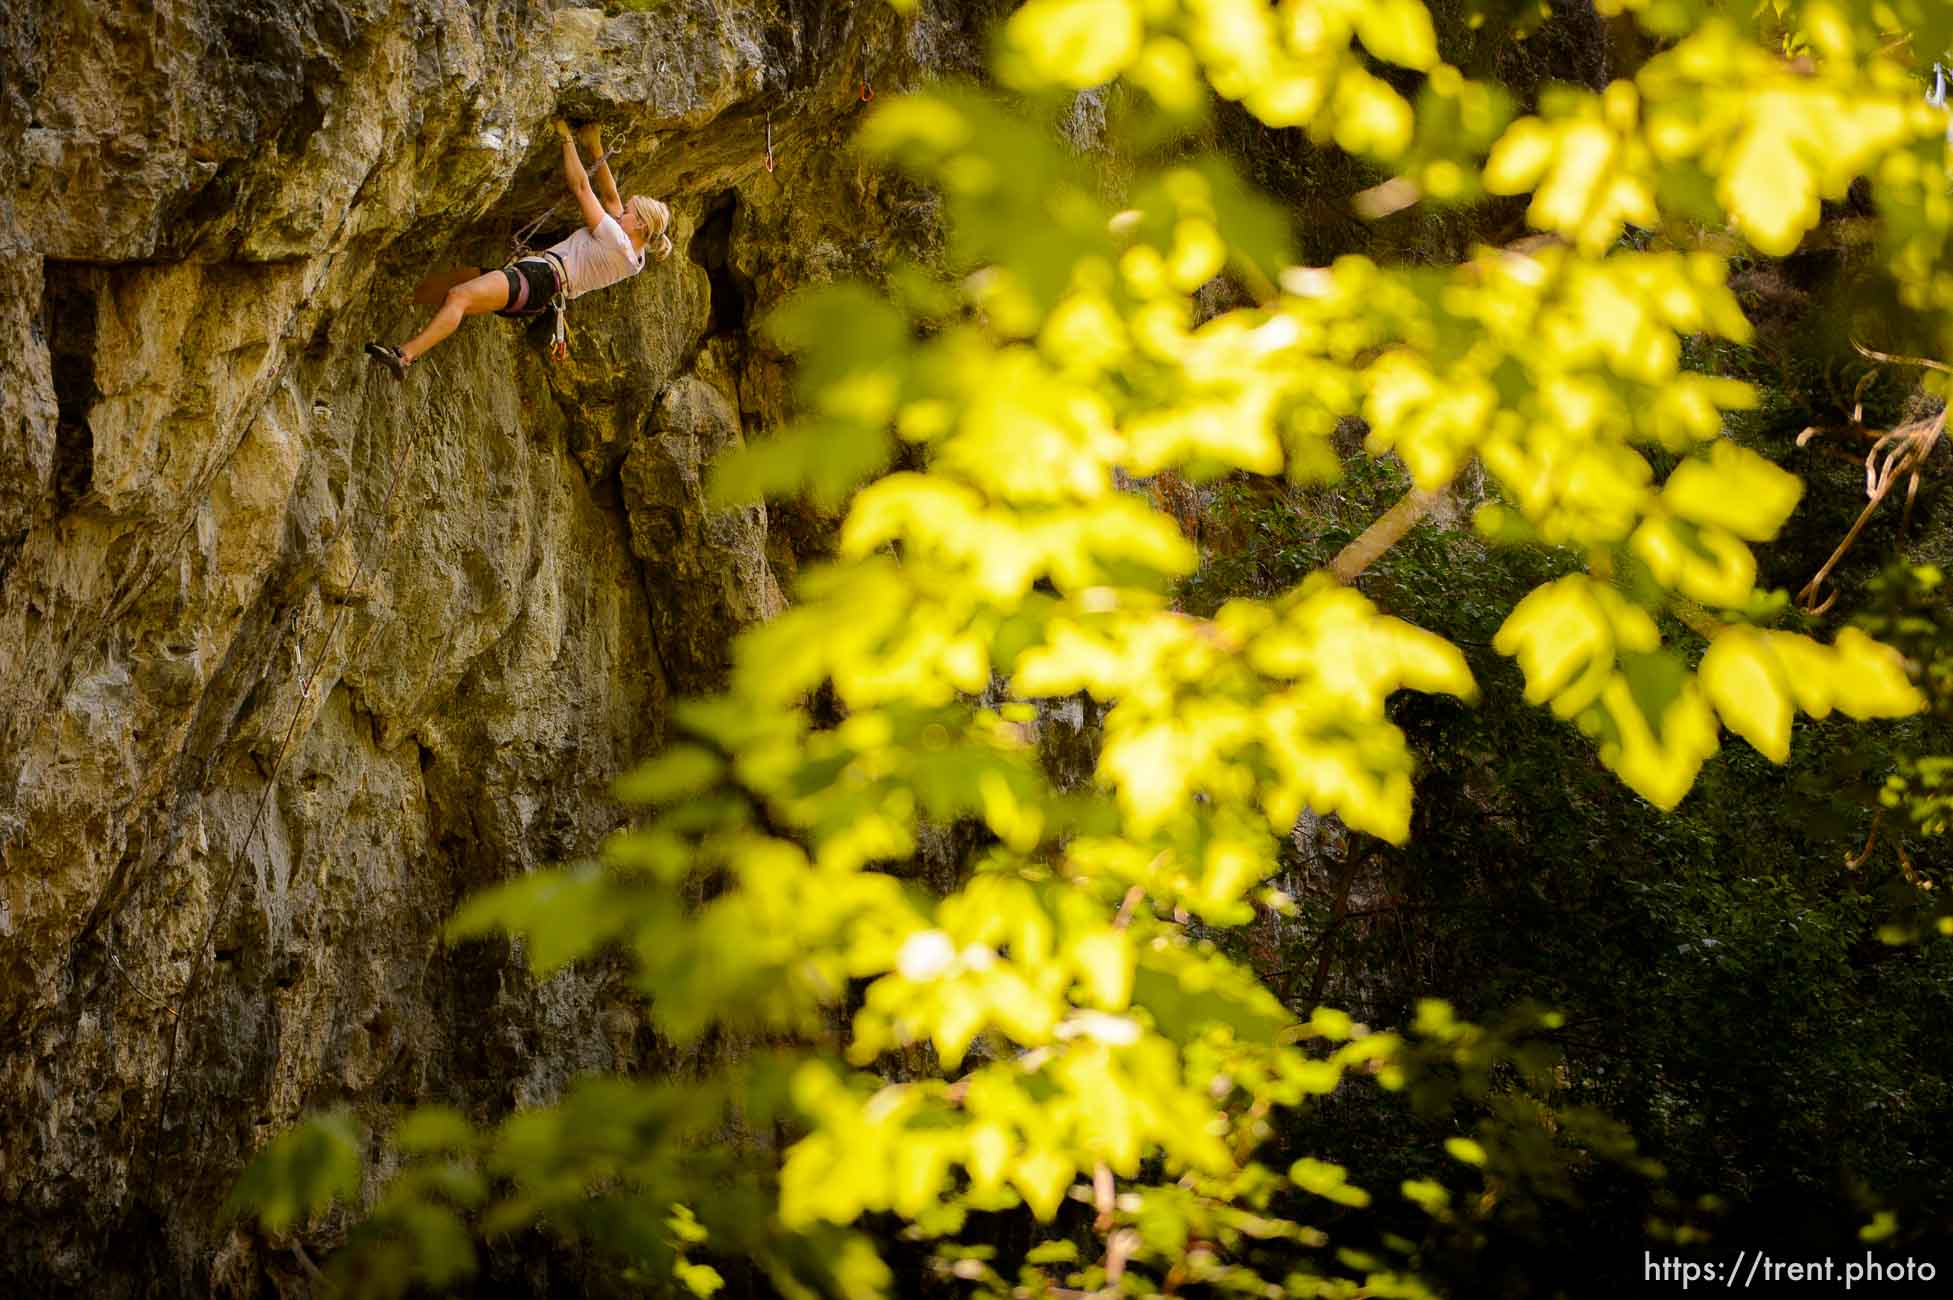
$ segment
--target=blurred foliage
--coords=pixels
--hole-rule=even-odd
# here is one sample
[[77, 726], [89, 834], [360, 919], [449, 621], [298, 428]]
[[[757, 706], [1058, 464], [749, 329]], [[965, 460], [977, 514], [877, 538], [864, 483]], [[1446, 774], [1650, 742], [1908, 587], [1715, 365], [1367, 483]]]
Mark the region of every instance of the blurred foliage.
[[[1563, 1050], [1567, 1099], [1619, 1118], [1666, 1170], [1656, 1184], [1595, 1168], [1580, 1173], [1581, 1205], [1548, 1204], [1521, 1216], [1509, 1202], [1479, 1227], [1476, 1247], [1426, 1259], [1425, 1272], [1464, 1294], [1553, 1294], [1537, 1260], [1574, 1242], [1595, 1258], [1639, 1258], [1645, 1225], [1669, 1242], [1848, 1244], [1879, 1206], [1900, 1205], [1909, 1240], [1937, 1240], [1953, 1222], [1953, 1082], [1944, 1065], [1953, 1023], [1953, 945], [1907, 943], [1942, 935], [1946, 904], [1905, 877], [1895, 846], [1930, 880], [1946, 863], [1932, 840], [1885, 825], [1870, 853], [1864, 844], [1896, 753], [1944, 752], [1953, 730], [1923, 717], [1874, 729], [1828, 721], [1802, 726], [1788, 763], [1778, 767], [1745, 746], [1704, 769], [1696, 791], [1676, 812], [1661, 814], [1610, 780], [1580, 739], [1525, 702], [1522, 675], [1502, 665], [1489, 644], [1511, 602], [1573, 567], [1572, 553], [1496, 546], [1459, 529], [1417, 528], [1363, 577], [1364, 591], [1381, 606], [1462, 646], [1485, 694], [1477, 707], [1409, 696], [1392, 712], [1420, 759], [1416, 816], [1407, 850], [1318, 833], [1273, 882], [1296, 899], [1297, 916], [1245, 926], [1229, 949], [1290, 985], [1305, 1006], [1314, 992], [1373, 1024], [1402, 1024], [1419, 998], [1442, 990], [1463, 1014], [1487, 1016], [1525, 999], [1562, 1009], [1567, 1022], [1547, 1038]], [[1301, 492], [1238, 477], [1209, 488], [1200, 514], [1208, 561], [1186, 587], [1189, 608], [1207, 608], [1230, 592], [1276, 590], [1324, 562], [1405, 483], [1388, 465], [1357, 464], [1334, 492]], [[1342, 1097], [1294, 1117], [1285, 1140], [1362, 1171], [1375, 1182], [1430, 1176], [1415, 1117], [1383, 1095]], [[1595, 1294], [1635, 1293], [1625, 1277], [1588, 1288]], [[1346, 872], [1355, 878], [1348, 907], [1335, 906]]]
[[[676, 708], [677, 740], [617, 791], [643, 814], [590, 865], [528, 876], [468, 902], [449, 937], [513, 936], [538, 975], [619, 952], [664, 1039], [743, 1045], [684, 1082], [601, 1079], [484, 1129], [451, 1112], [420, 1111], [392, 1133], [400, 1164], [333, 1265], [355, 1295], [448, 1284], [477, 1265], [475, 1240], [541, 1227], [606, 1247], [643, 1283], [710, 1295], [737, 1261], [786, 1295], [886, 1295], [918, 1267], [981, 1295], [1217, 1290], [1266, 1295], [1426, 1295], [1467, 1275], [1498, 1223], [1549, 1224], [1599, 1190], [1683, 1240], [1706, 1210], [1647, 1190], [1661, 1172], [1589, 1099], [1636, 1100], [1592, 1085], [1565, 1014], [1531, 1007], [1467, 1019], [1426, 997], [1361, 1018], [1320, 1005], [1357, 871], [1416, 837], [1439, 867], [1459, 829], [1413, 799], [1413, 775], [1470, 781], [1412, 730], [1477, 725], [1493, 783], [1476, 797], [1527, 827], [1545, 815], [1519, 802], [1567, 783], [1686, 860], [1710, 840], [1699, 820], [1653, 812], [1793, 760], [1794, 718], [1905, 719], [1928, 707], [1908, 620], [1816, 637], [1759, 578], [1759, 555], [1803, 501], [1803, 481], [1728, 433], [1763, 400], [1719, 363], [1757, 338], [1731, 281], [1731, 257], [1792, 252], [1854, 184], [1869, 182], [1882, 223], [1875, 256], [1916, 312], [1953, 306], [1943, 118], [1922, 105], [1893, 16], [1937, 42], [1944, 18], [1897, 3], [1609, 2], [1647, 25], [1656, 53], [1613, 84], [1516, 96], [1447, 62], [1432, 15], [1415, 0], [1028, 0], [998, 34], [995, 90], [948, 88], [878, 104], [859, 144], [944, 196], [945, 263], [897, 276], [892, 294], [837, 284], [792, 302], [768, 327], [797, 358], [798, 422], [717, 466], [721, 501], [801, 494], [844, 515], [834, 561], [804, 574], [791, 609], [738, 638], [728, 691]], [[1325, 573], [1327, 532], [1240, 550], [1256, 581], [1227, 582], [1139, 482], [1317, 492], [1346, 472], [1338, 434], [1360, 428], [1363, 449], [1344, 502], [1483, 476], [1490, 497], [1465, 544], [1524, 582], [1474, 582], [1442, 608], [1387, 607]], [[1298, 263], [1286, 214], [1195, 144], [1221, 104], [1375, 169], [1370, 212], [1526, 197], [1536, 237], [1448, 264]], [[271, 1147], [238, 1193], [278, 1233], [353, 1190], [341, 1120]], [[1118, 79], [1137, 163], [1115, 195], [1049, 129], [1072, 93]], [[1297, 845], [1325, 827], [1363, 838], [1326, 913], [1305, 896]], [[1835, 964], [1863, 913], [1796, 928], [1786, 963]], [[1090, 780], [1047, 761], [1061, 711], [1090, 713]], [[1679, 873], [1673, 914], [1739, 915], [1701, 873]], [[1275, 938], [1306, 912], [1319, 935], [1308, 994]], [[1363, 1156], [1311, 1117], [1357, 1107], [1384, 1120]], [[1515, 659], [1524, 700], [1466, 710], [1505, 669]], [[1525, 35], [1526, 7], [1481, 5], [1479, 17]], [[1560, 845], [1590, 876], [1601, 845]], [[1724, 728], [1748, 742], [1715, 767]]]
[[[1857, 621], [1868, 630], [1901, 650], [1917, 667], [1936, 716], [1953, 719], [1953, 605], [1949, 604], [1944, 574], [1936, 564], [1901, 566], [1890, 568], [1872, 587], [1872, 601]], [[1879, 799], [1887, 808], [1896, 809], [1921, 832], [1932, 836], [1944, 835], [1953, 824], [1953, 755], [1926, 755], [1907, 757], [1888, 779]]]

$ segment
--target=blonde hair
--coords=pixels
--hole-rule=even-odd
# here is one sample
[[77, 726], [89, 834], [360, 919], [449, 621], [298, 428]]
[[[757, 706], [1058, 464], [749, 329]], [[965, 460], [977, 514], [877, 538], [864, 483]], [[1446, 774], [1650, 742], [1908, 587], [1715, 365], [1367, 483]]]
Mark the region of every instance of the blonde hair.
[[669, 207], [662, 202], [639, 195], [630, 197], [625, 206], [640, 221], [647, 233], [647, 246], [656, 260], [661, 262], [670, 256], [673, 250], [673, 244], [667, 232], [671, 218]]

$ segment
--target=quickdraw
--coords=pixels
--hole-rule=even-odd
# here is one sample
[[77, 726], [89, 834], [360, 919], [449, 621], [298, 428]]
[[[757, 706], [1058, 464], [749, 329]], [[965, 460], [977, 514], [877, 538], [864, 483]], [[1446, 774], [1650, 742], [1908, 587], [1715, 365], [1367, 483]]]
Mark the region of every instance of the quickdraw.
[[567, 322], [567, 291], [568, 281], [567, 268], [559, 256], [545, 252], [544, 256], [550, 261], [555, 271], [558, 287], [549, 304], [553, 319], [552, 326], [552, 339], [549, 354], [552, 360], [559, 363], [568, 360], [569, 346]]
[[[565, 200], [560, 198], [511, 236], [511, 251], [507, 260], [510, 264], [523, 258], [536, 255], [539, 251], [529, 243], [545, 224], [562, 209]], [[610, 147], [602, 151], [586, 165], [589, 171], [593, 171], [619, 152], [624, 141], [629, 139], [630, 131], [624, 130], [618, 132]]]
[[[524, 259], [538, 256], [547, 258], [555, 269], [558, 286], [557, 293], [550, 299], [549, 308], [553, 318], [549, 355], [554, 362], [566, 361], [570, 353], [567, 323], [567, 271], [560, 258], [545, 250], [534, 249], [530, 242], [545, 223], [561, 209], [564, 200], [560, 199], [511, 236], [512, 249], [505, 267]], [[617, 153], [629, 132], [619, 132], [611, 147], [600, 152], [587, 165], [592, 171]], [[772, 168], [770, 157], [770, 122], [769, 118], [769, 172]]]
[[769, 111], [766, 116], [765, 131], [765, 156], [764, 163], [765, 169], [769, 174], [775, 172], [776, 164], [773, 145], [773, 130]]
[[861, 79], [859, 98], [861, 102], [867, 103], [875, 101], [876, 95], [871, 79], [864, 67]]

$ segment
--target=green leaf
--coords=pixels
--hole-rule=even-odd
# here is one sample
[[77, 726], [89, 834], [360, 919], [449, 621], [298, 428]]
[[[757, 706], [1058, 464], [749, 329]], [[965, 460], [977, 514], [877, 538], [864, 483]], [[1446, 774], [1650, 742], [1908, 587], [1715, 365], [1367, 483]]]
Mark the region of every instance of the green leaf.
[[617, 780], [612, 791], [620, 801], [642, 805], [669, 804], [701, 793], [716, 783], [725, 771], [724, 761], [717, 755], [699, 746], [679, 743], [655, 759], [636, 768]]
[[416, 1273], [430, 1285], [437, 1288], [448, 1286], [475, 1271], [476, 1259], [473, 1243], [459, 1215], [447, 1207], [425, 1202], [415, 1202], [396, 1207], [391, 1214], [392, 1219], [403, 1227], [413, 1243]]
[[632, 931], [636, 918], [618, 891], [599, 869], [589, 866], [557, 871], [540, 871], [474, 896], [463, 905], [445, 928], [449, 943], [499, 932], [520, 936], [526, 941], [529, 966], [539, 978], [592, 954], [605, 944]]
[[1076, 1244], [1069, 1240], [1060, 1239], [1041, 1243], [1035, 1246], [1025, 1254], [1025, 1262], [1032, 1265], [1042, 1265], [1079, 1262], [1079, 1253]]
[[287, 1233], [339, 1200], [354, 1201], [360, 1189], [364, 1135], [349, 1115], [340, 1112], [316, 1116], [278, 1136], [249, 1164], [220, 1211], [226, 1220], [251, 1212], [271, 1233]]
[[413, 1154], [434, 1154], [465, 1150], [473, 1145], [475, 1136], [473, 1128], [459, 1111], [447, 1106], [432, 1105], [416, 1108], [392, 1134], [392, 1141], [400, 1150]]
[[1133, 1005], [1146, 1009], [1162, 1033], [1180, 1042], [1195, 1041], [1209, 1026], [1226, 1025], [1243, 1042], [1270, 1044], [1293, 1019], [1279, 1001], [1248, 973], [1217, 955], [1170, 947], [1140, 949], [1134, 979]]

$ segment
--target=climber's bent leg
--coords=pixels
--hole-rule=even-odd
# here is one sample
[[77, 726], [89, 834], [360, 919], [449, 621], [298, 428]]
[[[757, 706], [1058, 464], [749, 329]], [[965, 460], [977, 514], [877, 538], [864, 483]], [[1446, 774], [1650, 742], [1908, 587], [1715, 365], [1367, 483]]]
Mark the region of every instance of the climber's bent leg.
[[452, 334], [465, 317], [496, 312], [509, 302], [508, 279], [500, 269], [477, 276], [448, 290], [438, 311], [426, 328], [399, 348], [400, 355], [410, 364]]

